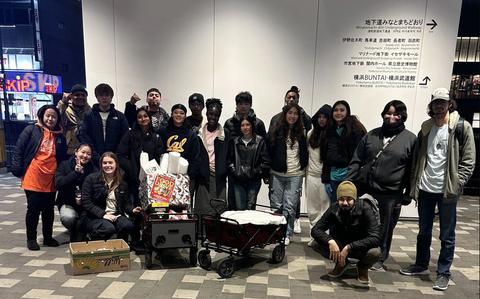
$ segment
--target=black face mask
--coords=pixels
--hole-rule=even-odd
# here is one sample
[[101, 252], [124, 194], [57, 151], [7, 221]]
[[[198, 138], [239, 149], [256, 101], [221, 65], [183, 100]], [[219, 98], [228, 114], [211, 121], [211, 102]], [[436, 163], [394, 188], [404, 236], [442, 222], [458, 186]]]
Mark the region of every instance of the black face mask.
[[398, 134], [404, 130], [405, 128], [405, 126], [403, 122], [401, 121], [394, 123], [388, 123], [385, 121], [384, 120], [382, 127], [382, 132], [385, 137], [391, 137]]

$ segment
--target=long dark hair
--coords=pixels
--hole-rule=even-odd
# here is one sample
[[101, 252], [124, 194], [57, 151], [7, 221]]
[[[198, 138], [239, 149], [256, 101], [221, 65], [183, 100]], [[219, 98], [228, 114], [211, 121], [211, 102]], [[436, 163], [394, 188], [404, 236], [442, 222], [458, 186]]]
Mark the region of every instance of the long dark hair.
[[[252, 136], [255, 136], [255, 130], [256, 122], [256, 118], [248, 114], [240, 118], [239, 122], [236, 122], [235, 125], [236, 128], [234, 129], [238, 132], [241, 132], [241, 123], [245, 120], [249, 122], [251, 126]], [[243, 133], [242, 133], [239, 135], [243, 137]]]
[[336, 122], [333, 117], [334, 111], [337, 105], [344, 105], [347, 111], [347, 115], [342, 125], [340, 126], [344, 127], [344, 131], [341, 136], [341, 141], [343, 145], [347, 146], [352, 142], [351, 138], [352, 134], [356, 134], [365, 135], [367, 132], [366, 128], [362, 124], [355, 115], [351, 115], [351, 111], [350, 106], [347, 101], [343, 100], [338, 100], [340, 101], [335, 102], [332, 108], [332, 113], [329, 122], [328, 130], [331, 132], [332, 130], [335, 131], [338, 126]]
[[[300, 113], [301, 109], [299, 105], [294, 103], [289, 103], [282, 108], [282, 116], [276, 124], [272, 134], [272, 143], [275, 143], [275, 140], [279, 137], [289, 138], [291, 142], [291, 149], [297, 140], [298, 141], [304, 134], [304, 128]], [[286, 116], [290, 109], [296, 108], [298, 114], [298, 118], [296, 122], [291, 129], [289, 125], [286, 120]]]
[[[324, 104], [312, 117], [312, 124], [313, 128], [309, 140], [309, 145], [314, 149], [325, 145], [326, 141], [326, 134], [329, 120], [331, 116], [331, 111], [332, 109], [330, 105]], [[318, 124], [318, 119], [320, 115], [324, 115], [328, 121], [324, 127], [320, 127], [319, 122]]]

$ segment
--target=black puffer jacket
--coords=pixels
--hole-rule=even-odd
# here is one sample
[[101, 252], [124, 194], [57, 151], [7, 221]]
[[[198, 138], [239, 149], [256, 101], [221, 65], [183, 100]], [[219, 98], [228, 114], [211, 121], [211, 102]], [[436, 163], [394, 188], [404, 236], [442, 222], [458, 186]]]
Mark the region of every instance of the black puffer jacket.
[[81, 210], [81, 206], [76, 205], [75, 196], [75, 192], [77, 187], [82, 191], [82, 186], [85, 179], [89, 175], [97, 171], [95, 167], [92, 162], [90, 162], [84, 166], [84, 173], [79, 173], [75, 171], [75, 166], [76, 164], [75, 157], [71, 157], [71, 158], [67, 160], [62, 162], [59, 166], [56, 171], [55, 178], [55, 185], [58, 192], [56, 200], [56, 204], [59, 208], [65, 204], [69, 205], [75, 209], [78, 214]]
[[[240, 118], [239, 116], [236, 112], [231, 118], [227, 119], [227, 120], [224, 125], [224, 129], [227, 130], [230, 134], [231, 138], [235, 138], [236, 137], [241, 136], [240, 127]], [[255, 119], [254, 129], [255, 131], [254, 133], [262, 137], [265, 137], [267, 133], [266, 130], [265, 125], [263, 121], [257, 117], [253, 109], [250, 109], [249, 113], [248, 114], [249, 116]]]
[[163, 141], [158, 133], [145, 134], [140, 130], [132, 129], [124, 135], [117, 149], [117, 153], [121, 167], [124, 171], [129, 184], [135, 184], [138, 188], [138, 178], [140, 170], [140, 155], [142, 151], [147, 153], [150, 160], [155, 159], [159, 164], [160, 157], [165, 151]]
[[[327, 244], [330, 240], [334, 239], [337, 243], [348, 244], [352, 250], [365, 251], [380, 246], [380, 226], [371, 206], [362, 199], [357, 199], [352, 209], [346, 212], [340, 211], [338, 203], [331, 205], [312, 229], [311, 235], [317, 242]], [[329, 234], [325, 233], [329, 229]]]
[[261, 136], [254, 135], [247, 145], [242, 141], [242, 137], [237, 137], [231, 140], [228, 151], [228, 167], [230, 172], [234, 176], [235, 180], [241, 182], [269, 177], [270, 163], [270, 159], [265, 141]]
[[[271, 169], [277, 172], [284, 173], [287, 171], [287, 150], [286, 137], [280, 134], [275, 137], [273, 136], [273, 132], [270, 132], [266, 140], [267, 142], [267, 146], [271, 161]], [[298, 141], [299, 147], [299, 154], [300, 168], [303, 170], [308, 164], [308, 151], [306, 137], [304, 134]]]
[[92, 156], [94, 163], [98, 163], [100, 156], [106, 151], [116, 152], [119, 143], [121, 139], [128, 130], [128, 124], [124, 114], [117, 110], [113, 104], [111, 103], [108, 117], [106, 123], [106, 136], [104, 139], [103, 129], [103, 125], [98, 104], [95, 104], [90, 112], [86, 114], [85, 118], [80, 128], [78, 137], [80, 142], [88, 144], [92, 146], [93, 153]]
[[322, 149], [321, 151], [323, 163], [322, 176], [322, 182], [326, 184], [330, 182], [330, 172], [332, 167], [340, 168], [344, 168], [348, 167], [349, 163], [358, 144], [364, 135], [363, 133], [354, 131], [348, 137], [344, 143], [341, 138], [346, 135], [346, 128], [344, 127], [343, 131], [340, 137], [336, 131], [336, 128], [329, 128], [327, 132], [325, 149]]
[[[18, 138], [12, 159], [11, 171], [13, 175], [20, 178], [24, 175], [27, 169], [37, 152], [43, 138], [43, 128], [36, 124], [27, 126], [22, 132]], [[67, 146], [65, 138], [61, 133], [55, 135], [55, 145], [57, 165], [62, 161], [67, 160]]]
[[[369, 193], [382, 193], [389, 192], [402, 193], [404, 188], [408, 188], [408, 184], [413, 151], [416, 139], [416, 135], [404, 128], [392, 141], [385, 149], [375, 162], [371, 169], [368, 186], [362, 186]], [[384, 146], [382, 129], [381, 127], [373, 130], [363, 137], [358, 145], [349, 165], [349, 173], [347, 179], [353, 181], [358, 185], [357, 181], [360, 168], [371, 161]]]
[[[108, 195], [108, 190], [107, 186], [101, 177], [101, 172], [97, 172], [89, 175], [84, 181], [82, 189], [82, 206], [84, 210], [81, 216], [87, 216], [91, 218], [96, 218], [101, 219], [105, 215], [106, 203]], [[123, 180], [120, 185], [114, 190], [117, 203], [117, 207], [120, 215], [132, 215], [133, 207], [129, 198], [128, 185]]]

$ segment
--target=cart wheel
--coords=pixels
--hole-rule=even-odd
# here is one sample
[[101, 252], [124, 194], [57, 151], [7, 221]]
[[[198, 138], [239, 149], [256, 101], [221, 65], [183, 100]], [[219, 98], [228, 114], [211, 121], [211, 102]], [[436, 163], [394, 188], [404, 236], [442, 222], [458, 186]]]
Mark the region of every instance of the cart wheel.
[[194, 267], [197, 265], [197, 251], [198, 251], [197, 247], [191, 247], [189, 251], [189, 261], [191, 266]]
[[225, 258], [218, 266], [217, 273], [219, 274], [221, 278], [229, 278], [233, 275], [235, 268], [234, 270], [234, 266], [233, 259], [229, 258]]
[[276, 245], [272, 252], [272, 261], [274, 264], [281, 263], [283, 260], [285, 256], [285, 246], [282, 244]]
[[210, 270], [212, 263], [211, 257], [209, 253], [209, 250], [200, 250], [198, 254], [198, 262], [201, 268], [206, 270]]
[[152, 257], [152, 252], [147, 250], [145, 253], [145, 266], [147, 269], [151, 269], [153, 264]]

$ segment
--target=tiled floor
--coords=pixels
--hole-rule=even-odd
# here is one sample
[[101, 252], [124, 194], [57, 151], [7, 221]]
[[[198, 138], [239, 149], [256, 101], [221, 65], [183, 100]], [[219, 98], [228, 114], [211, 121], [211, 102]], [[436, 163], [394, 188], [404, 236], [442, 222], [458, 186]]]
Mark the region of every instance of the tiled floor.
[[[0, 298], [207, 298], [403, 298], [435, 297], [456, 298], [479, 298], [479, 198], [463, 197], [458, 207], [457, 246], [453, 269], [453, 283], [446, 293], [432, 290], [434, 274], [423, 278], [413, 278], [402, 276], [398, 273], [400, 267], [410, 264], [414, 260], [417, 225], [413, 222], [400, 222], [396, 229], [390, 258], [387, 262], [388, 271], [384, 273], [370, 273], [372, 284], [366, 288], [355, 281], [355, 273], [350, 273], [345, 280], [330, 280], [325, 273], [334, 266], [306, 245], [308, 239], [308, 221], [302, 218], [302, 234], [296, 236], [287, 250], [287, 256], [283, 263], [275, 265], [267, 262], [272, 249], [258, 250], [250, 259], [237, 261], [240, 268], [231, 279], [220, 279], [215, 271], [206, 271], [198, 267], [188, 267], [188, 252], [167, 251], [151, 270], [145, 270], [142, 257], [131, 254], [131, 270], [123, 272], [114, 272], [76, 276], [71, 275], [67, 242], [68, 236], [56, 217], [54, 230], [58, 240], [64, 243], [60, 248], [47, 248], [42, 246], [41, 251], [32, 252], [25, 249], [25, 195], [19, 188], [19, 180], [8, 175], [0, 175], [0, 228]], [[439, 230], [436, 222], [432, 247], [432, 272], [438, 255], [439, 246], [438, 235]], [[215, 264], [223, 255], [217, 254], [212, 257]]]

